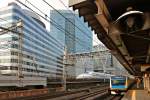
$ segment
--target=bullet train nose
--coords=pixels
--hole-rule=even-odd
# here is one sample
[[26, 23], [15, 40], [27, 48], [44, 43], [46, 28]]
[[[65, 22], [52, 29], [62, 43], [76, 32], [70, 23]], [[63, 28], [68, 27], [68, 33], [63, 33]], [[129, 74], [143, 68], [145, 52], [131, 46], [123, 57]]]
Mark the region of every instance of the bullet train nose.
[[83, 74], [79, 75], [75, 78], [78, 79], [84, 79], [84, 78], [88, 79], [92, 78], [92, 75], [86, 74]]

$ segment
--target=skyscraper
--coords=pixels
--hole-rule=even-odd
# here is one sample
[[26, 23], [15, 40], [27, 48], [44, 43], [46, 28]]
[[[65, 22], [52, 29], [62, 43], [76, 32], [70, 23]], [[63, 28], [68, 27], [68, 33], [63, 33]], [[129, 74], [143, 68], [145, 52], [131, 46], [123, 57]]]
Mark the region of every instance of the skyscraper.
[[91, 31], [87, 24], [84, 23], [84, 19], [81, 17], [82, 18], [77, 17], [80, 16], [76, 13], [71, 13], [71, 11], [67, 10], [57, 10], [63, 15], [60, 15], [57, 11], [53, 10], [50, 11], [50, 16], [52, 20], [50, 21], [55, 22], [60, 25], [58, 25], [59, 29], [58, 29], [52, 25], [50, 26], [50, 30], [53, 35], [59, 40], [60, 40], [60, 42], [64, 44], [67, 48], [68, 53], [76, 53], [81, 52], [79, 53], [86, 52], [90, 52], [92, 50], [92, 46], [93, 36]]
[[[30, 11], [23, 9], [15, 3], [9, 3], [7, 7], [3, 8], [0, 9], [0, 19], [1, 17], [0, 25], [3, 27], [16, 31], [16, 33], [4, 30], [1, 30], [0, 37], [0, 44], [1, 42], [0, 49], [0, 70], [1, 80], [3, 77], [3, 83], [0, 83], [0, 86], [17, 86], [38, 85], [42, 85], [46, 86], [46, 82], [47, 78], [61, 78], [62, 76], [62, 70], [63, 64], [62, 59], [63, 51], [63, 47], [59, 41], [57, 40], [46, 30], [45, 25], [36, 14]], [[16, 26], [19, 21], [21, 21], [22, 25], [22, 27]]]

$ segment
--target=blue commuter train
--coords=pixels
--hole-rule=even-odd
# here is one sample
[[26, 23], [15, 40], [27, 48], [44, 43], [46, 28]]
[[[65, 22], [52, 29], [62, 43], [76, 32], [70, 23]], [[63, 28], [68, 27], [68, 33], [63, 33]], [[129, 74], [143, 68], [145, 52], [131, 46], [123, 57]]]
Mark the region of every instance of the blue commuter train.
[[111, 76], [110, 79], [110, 90], [111, 94], [124, 94], [128, 89], [134, 82], [134, 79], [126, 76]]

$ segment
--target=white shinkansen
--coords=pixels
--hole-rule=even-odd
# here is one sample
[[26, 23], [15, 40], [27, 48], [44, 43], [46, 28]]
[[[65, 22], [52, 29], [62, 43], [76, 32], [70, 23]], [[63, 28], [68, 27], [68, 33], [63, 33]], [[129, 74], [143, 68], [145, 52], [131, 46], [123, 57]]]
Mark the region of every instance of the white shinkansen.
[[111, 79], [109, 78], [113, 75], [110, 74], [98, 72], [94, 72], [90, 71], [92, 72], [86, 72], [77, 76], [76, 79]]

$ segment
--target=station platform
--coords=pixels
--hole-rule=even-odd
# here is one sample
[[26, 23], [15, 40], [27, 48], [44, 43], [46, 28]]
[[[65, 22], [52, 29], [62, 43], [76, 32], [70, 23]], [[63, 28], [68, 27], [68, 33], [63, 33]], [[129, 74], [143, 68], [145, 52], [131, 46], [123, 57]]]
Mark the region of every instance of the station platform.
[[150, 100], [150, 94], [147, 94], [149, 93], [145, 90], [129, 90], [124, 96], [121, 100]]
[[128, 91], [123, 97], [121, 100], [150, 100], [150, 93], [149, 93], [145, 90], [144, 89], [143, 83], [142, 85], [141, 83], [139, 88], [136, 87], [136, 83], [135, 85], [132, 85], [134, 86], [130, 89]]

